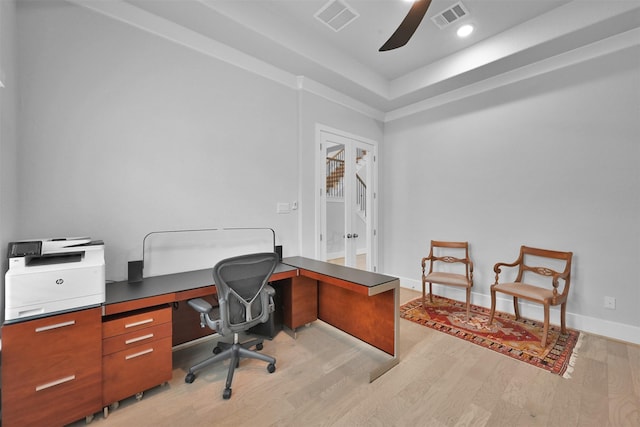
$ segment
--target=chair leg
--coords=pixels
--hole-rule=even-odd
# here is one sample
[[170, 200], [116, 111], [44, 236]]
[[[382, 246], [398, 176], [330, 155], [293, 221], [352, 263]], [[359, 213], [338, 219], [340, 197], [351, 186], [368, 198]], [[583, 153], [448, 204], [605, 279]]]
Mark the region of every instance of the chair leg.
[[491, 325], [493, 322], [495, 312], [496, 298], [496, 292], [493, 290], [491, 290], [491, 305], [490, 316], [488, 324]]
[[430, 281], [429, 286], [429, 294], [430, 302], [433, 303], [433, 301], [432, 294], [433, 296], [432, 289], [432, 284]]
[[549, 306], [548, 304], [544, 304], [544, 325], [543, 334], [541, 342], [541, 345], [543, 348], [546, 347], [547, 342], [547, 338], [549, 326]]
[[514, 310], [515, 320], [517, 320], [520, 318], [518, 304], [518, 299], [517, 297], [513, 297]]
[[565, 321], [566, 307], [566, 302], [562, 304], [561, 305], [561, 330], [562, 334], [566, 334], [566, 325]]
[[471, 288], [467, 288], [466, 291], [466, 309], [467, 307], [466, 313], [466, 317], [468, 321], [470, 318], [470, 304]]
[[232, 358], [232, 348], [228, 348], [220, 353], [210, 357], [192, 366], [189, 370], [189, 375], [209, 365], [228, 359]]
[[422, 303], [423, 309], [426, 305], [426, 300], [425, 287], [425, 283], [423, 280], [422, 285]]
[[242, 347], [238, 344], [233, 344], [232, 347], [229, 367], [225, 387], [225, 391], [223, 395], [224, 398], [228, 398], [227, 395], [228, 394], [230, 398], [230, 392], [233, 378], [236, 366], [238, 366], [240, 358], [239, 350]]

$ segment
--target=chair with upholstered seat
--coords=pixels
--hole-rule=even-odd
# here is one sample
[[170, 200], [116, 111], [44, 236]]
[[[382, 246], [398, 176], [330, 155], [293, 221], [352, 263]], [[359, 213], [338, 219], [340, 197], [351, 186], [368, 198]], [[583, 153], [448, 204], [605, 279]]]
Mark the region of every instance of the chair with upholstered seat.
[[[446, 285], [464, 288], [466, 292], [466, 315], [468, 320], [470, 313], [470, 299], [471, 289], [473, 285], [473, 263], [470, 259], [468, 242], [456, 242], [436, 241], [432, 240], [430, 248], [429, 256], [422, 259], [422, 303], [424, 308], [426, 304], [426, 298], [425, 289], [427, 282], [429, 285], [429, 300], [433, 304], [432, 291], [432, 284]], [[461, 264], [459, 271], [452, 271], [455, 264]], [[427, 272], [427, 263], [428, 261], [429, 267]]]
[[201, 327], [207, 326], [223, 336], [233, 335], [233, 344], [219, 343], [214, 349], [214, 355], [190, 368], [184, 382], [191, 383], [195, 380], [195, 372], [209, 365], [223, 360], [230, 359], [223, 399], [231, 398], [231, 385], [235, 369], [239, 364], [241, 358], [259, 359], [268, 363], [267, 369], [270, 374], [275, 371], [275, 358], [248, 349], [255, 346], [257, 350], [261, 350], [264, 342], [260, 339], [254, 339], [244, 343], [239, 343], [239, 333], [244, 332], [256, 325], [267, 322], [274, 309], [273, 298], [275, 291], [268, 282], [279, 261], [278, 254], [269, 252], [243, 255], [225, 259], [217, 263], [213, 269], [213, 277], [217, 292], [219, 307], [214, 307], [202, 298], [191, 299], [187, 303], [200, 313]]
[[[560, 305], [561, 332], [566, 333], [565, 317], [567, 300], [570, 286], [572, 252], [555, 251], [521, 246], [519, 258], [513, 263], [496, 263], [494, 267], [495, 277], [495, 282], [491, 287], [491, 308], [489, 324], [493, 322], [496, 303], [496, 293], [503, 293], [513, 297], [514, 313], [517, 321], [520, 317], [518, 303], [519, 298], [544, 305], [544, 326], [541, 341], [541, 346], [546, 347], [549, 325], [549, 310], [550, 306]], [[518, 267], [517, 275], [513, 282], [498, 283], [502, 267]], [[533, 273], [528, 277], [524, 276], [529, 273]], [[559, 288], [561, 279], [563, 286]]]

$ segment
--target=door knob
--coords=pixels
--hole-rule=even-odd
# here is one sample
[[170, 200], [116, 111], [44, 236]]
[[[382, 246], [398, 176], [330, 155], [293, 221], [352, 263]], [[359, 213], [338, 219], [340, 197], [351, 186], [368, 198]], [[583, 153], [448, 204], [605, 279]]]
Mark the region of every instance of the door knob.
[[345, 236], [349, 239], [352, 238], [352, 234], [348, 234]]
[[358, 238], [358, 234], [354, 233], [353, 236], [353, 238]]

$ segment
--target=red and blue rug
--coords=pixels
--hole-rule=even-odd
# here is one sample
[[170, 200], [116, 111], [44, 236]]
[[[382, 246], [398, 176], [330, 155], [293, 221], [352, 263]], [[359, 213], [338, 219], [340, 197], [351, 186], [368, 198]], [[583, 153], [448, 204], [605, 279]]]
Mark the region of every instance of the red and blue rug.
[[569, 377], [576, 359], [576, 351], [579, 346], [580, 335], [578, 331], [567, 329], [567, 334], [561, 334], [559, 326], [550, 325], [546, 347], [541, 347], [540, 343], [543, 327], [543, 323], [522, 318], [516, 321], [515, 316], [507, 313], [495, 312], [493, 325], [488, 324], [490, 310], [479, 306], [471, 305], [470, 319], [466, 320], [466, 307], [465, 303], [434, 295], [431, 304], [427, 295], [426, 308], [422, 306], [421, 297], [400, 306], [400, 317], [465, 340], [564, 377]]

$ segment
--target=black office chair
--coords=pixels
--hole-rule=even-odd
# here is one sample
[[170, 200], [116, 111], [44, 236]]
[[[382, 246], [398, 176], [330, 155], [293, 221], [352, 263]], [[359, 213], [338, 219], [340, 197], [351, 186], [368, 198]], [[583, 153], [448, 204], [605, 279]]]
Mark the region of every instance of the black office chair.
[[232, 394], [231, 385], [235, 369], [238, 365], [241, 357], [258, 359], [269, 363], [267, 369], [269, 373], [275, 372], [275, 358], [248, 349], [254, 345], [258, 351], [263, 348], [263, 339], [255, 339], [239, 344], [239, 334], [258, 324], [267, 322], [270, 315], [275, 309], [273, 299], [276, 291], [267, 283], [279, 261], [277, 253], [256, 253], [228, 258], [217, 263], [213, 269], [213, 276], [217, 291], [219, 307], [213, 307], [206, 301], [200, 298], [189, 300], [188, 304], [200, 313], [201, 327], [207, 326], [223, 336], [234, 334], [233, 345], [219, 342], [214, 349], [214, 355], [190, 368], [184, 382], [192, 383], [196, 377], [194, 372], [204, 367], [222, 360], [230, 359], [230, 363], [223, 398], [228, 400]]

